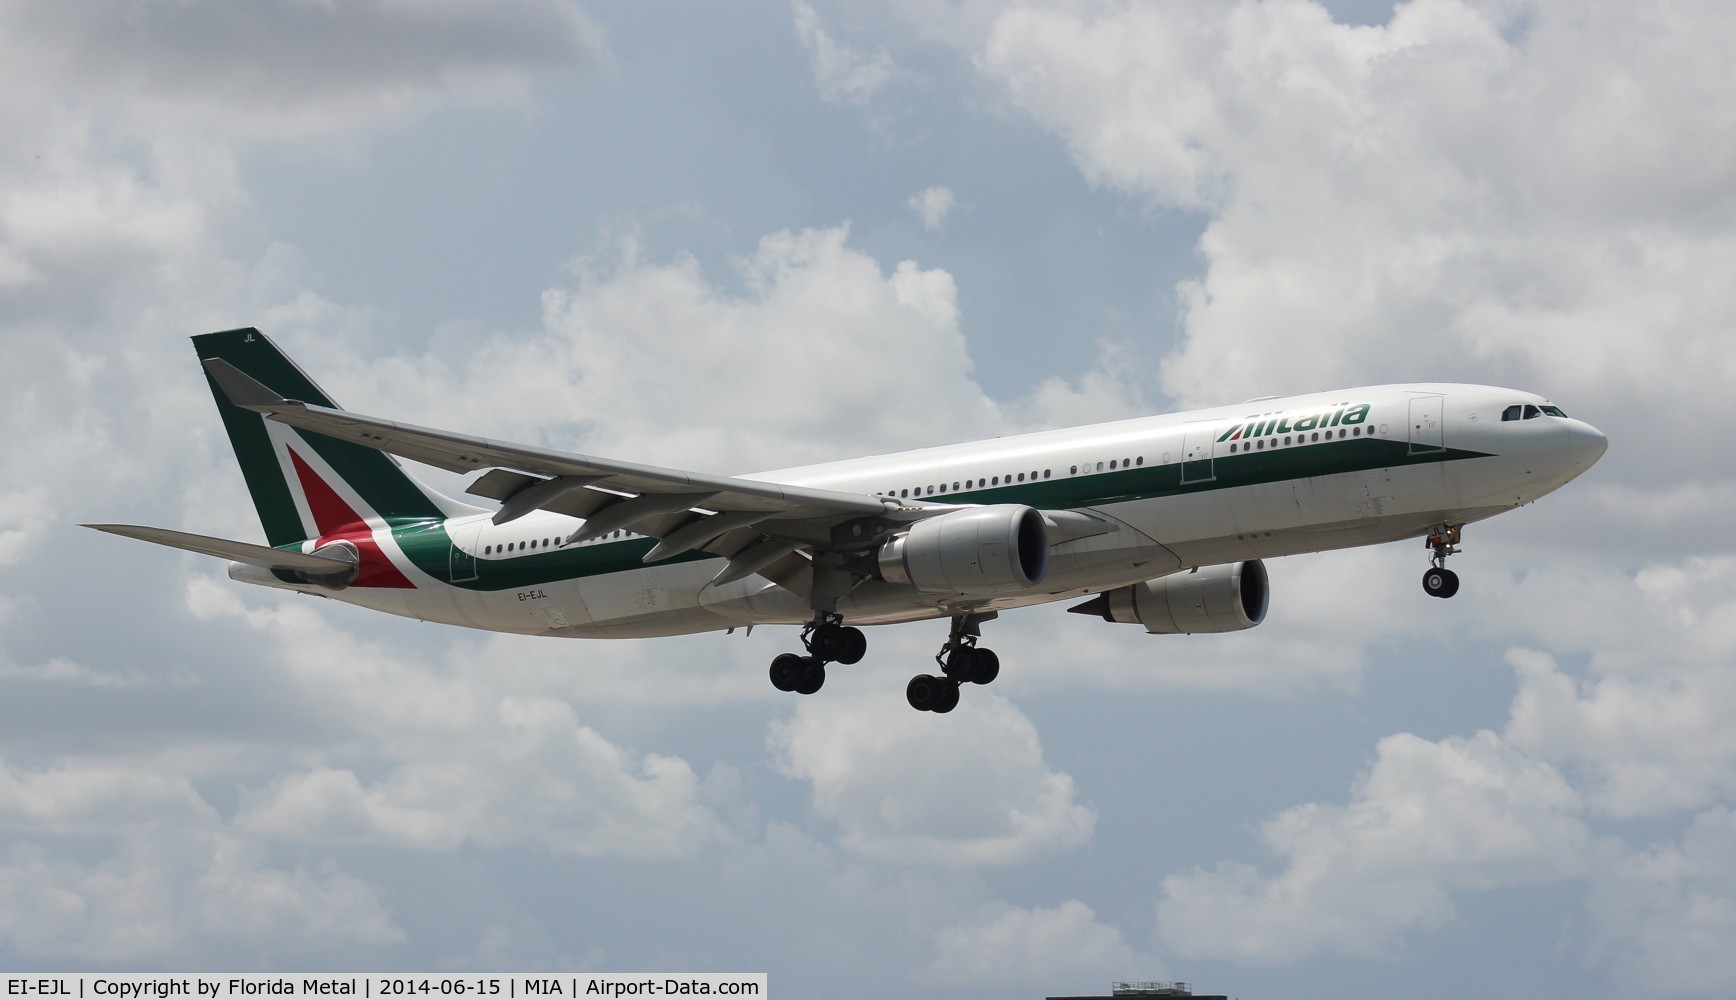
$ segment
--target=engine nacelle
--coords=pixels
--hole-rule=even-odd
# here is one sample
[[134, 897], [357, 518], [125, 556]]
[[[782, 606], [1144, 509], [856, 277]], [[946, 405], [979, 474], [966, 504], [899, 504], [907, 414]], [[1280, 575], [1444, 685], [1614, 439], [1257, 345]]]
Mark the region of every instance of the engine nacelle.
[[1040, 513], [1029, 506], [1006, 504], [964, 509], [921, 520], [881, 546], [877, 558], [880, 577], [892, 583], [907, 584], [924, 594], [948, 594], [971, 597], [997, 595], [1031, 587], [1043, 581], [1048, 568], [1049, 544], [1046, 522]]
[[1252, 561], [1199, 568], [1183, 574], [1167, 576], [1107, 592], [1088, 603], [1070, 610], [1100, 615], [1108, 621], [1142, 625], [1154, 634], [1186, 634], [1231, 632], [1251, 628], [1263, 622], [1269, 603], [1269, 578], [1262, 562]]

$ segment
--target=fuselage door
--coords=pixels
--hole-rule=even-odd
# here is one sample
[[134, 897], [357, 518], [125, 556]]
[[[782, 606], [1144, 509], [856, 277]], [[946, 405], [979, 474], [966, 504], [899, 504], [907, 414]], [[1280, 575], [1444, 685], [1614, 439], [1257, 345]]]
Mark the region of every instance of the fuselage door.
[[1409, 439], [1409, 454], [1434, 452], [1444, 450], [1443, 424], [1444, 395], [1426, 395], [1412, 398], [1410, 402]]
[[1183, 484], [1207, 482], [1215, 479], [1214, 456], [1216, 428], [1220, 425], [1217, 421], [1201, 421], [1189, 423], [1185, 427], [1181, 480]]
[[482, 525], [478, 523], [457, 529], [453, 534], [453, 543], [450, 550], [449, 575], [451, 582], [458, 583], [478, 580], [478, 562], [475, 555]]

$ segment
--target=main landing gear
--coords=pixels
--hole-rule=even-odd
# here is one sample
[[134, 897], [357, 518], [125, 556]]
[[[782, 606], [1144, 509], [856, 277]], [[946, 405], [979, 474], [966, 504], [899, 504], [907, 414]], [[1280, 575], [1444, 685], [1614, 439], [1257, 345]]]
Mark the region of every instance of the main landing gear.
[[770, 678], [774, 686], [782, 691], [792, 691], [805, 695], [815, 694], [823, 686], [825, 679], [825, 664], [829, 662], [852, 664], [860, 661], [865, 654], [867, 645], [866, 637], [860, 629], [844, 625], [841, 616], [834, 613], [821, 613], [803, 629], [800, 637], [808, 655], [785, 653], [774, 658], [770, 666]]
[[949, 639], [935, 658], [942, 671], [942, 676], [918, 674], [907, 685], [907, 700], [914, 709], [943, 714], [951, 711], [958, 705], [961, 685], [965, 683], [988, 684], [999, 675], [999, 657], [989, 648], [976, 646], [980, 636], [980, 624], [996, 616], [991, 612], [983, 615], [953, 615]]
[[1431, 567], [1423, 576], [1423, 589], [1431, 596], [1444, 599], [1452, 597], [1458, 592], [1460, 584], [1457, 574], [1445, 568], [1447, 556], [1459, 552], [1458, 544], [1461, 540], [1462, 526], [1439, 524], [1432, 529], [1425, 540], [1432, 552]]

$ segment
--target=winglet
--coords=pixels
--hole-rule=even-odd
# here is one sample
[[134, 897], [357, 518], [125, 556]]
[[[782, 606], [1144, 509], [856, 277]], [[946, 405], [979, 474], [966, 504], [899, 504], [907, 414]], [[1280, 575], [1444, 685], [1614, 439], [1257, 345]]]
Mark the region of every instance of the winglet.
[[202, 358], [202, 365], [232, 403], [239, 407], [256, 412], [266, 413], [275, 412], [290, 406], [304, 405], [297, 401], [286, 399], [222, 358]]

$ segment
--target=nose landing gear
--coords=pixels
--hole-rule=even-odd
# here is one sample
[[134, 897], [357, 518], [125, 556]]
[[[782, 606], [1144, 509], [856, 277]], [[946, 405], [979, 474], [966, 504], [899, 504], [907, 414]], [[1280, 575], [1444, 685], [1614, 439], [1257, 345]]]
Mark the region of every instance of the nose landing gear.
[[1458, 592], [1460, 584], [1457, 574], [1445, 567], [1447, 557], [1460, 551], [1458, 547], [1462, 533], [1462, 525], [1439, 524], [1431, 529], [1425, 541], [1431, 551], [1431, 568], [1423, 575], [1423, 587], [1426, 593], [1437, 598], [1450, 598]]
[[795, 692], [806, 695], [815, 693], [823, 686], [825, 679], [825, 665], [829, 662], [853, 664], [863, 659], [867, 646], [866, 637], [860, 629], [844, 625], [842, 616], [835, 613], [821, 613], [801, 631], [801, 640], [808, 655], [785, 653], [775, 657], [770, 666], [770, 681], [778, 690]]
[[942, 714], [952, 711], [958, 703], [963, 683], [988, 684], [999, 675], [999, 657], [990, 649], [978, 646], [981, 623], [997, 616], [993, 611], [986, 614], [953, 615], [949, 639], [935, 658], [942, 675], [919, 674], [907, 684], [907, 700], [914, 709]]

